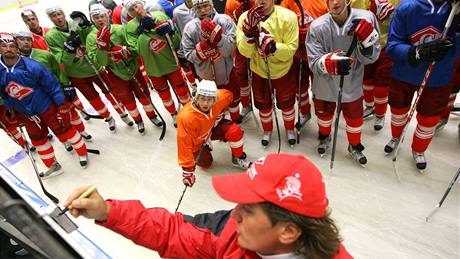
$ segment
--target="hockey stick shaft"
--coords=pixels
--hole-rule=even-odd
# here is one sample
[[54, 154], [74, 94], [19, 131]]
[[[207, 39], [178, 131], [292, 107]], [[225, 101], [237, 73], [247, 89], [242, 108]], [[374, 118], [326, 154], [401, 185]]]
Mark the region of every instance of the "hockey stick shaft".
[[453, 186], [456, 182], [457, 181], [460, 174], [460, 168], [459, 168], [449, 183], [447, 188], [443, 196], [436, 206], [435, 207], [426, 218], [426, 222], [428, 222], [429, 218], [437, 211], [437, 209], [441, 207], [444, 201], [450, 192]]
[[[330, 167], [330, 173], [332, 174], [335, 158], [336, 147], [338, 130], [341, 111], [342, 97], [342, 92], [344, 81], [344, 75], [341, 75], [339, 81], [339, 85], [337, 102], [336, 109], [336, 117], [334, 123], [334, 129], [331, 154]], [[350, 57], [354, 51], [357, 45], [358, 41], [356, 36], [354, 36], [350, 46], [346, 54], [347, 57]]]
[[[171, 38], [169, 34], [165, 34], [165, 36], [166, 38], [171, 51], [175, 59], [175, 61], [180, 73], [183, 78], [184, 81], [186, 81], [186, 77], [183, 73], [182, 69], [180, 65], [179, 59], [176, 51], [175, 51], [173, 43]], [[176, 92], [173, 86], [171, 86], [172, 89], [176, 97], [178, 102], [178, 106], [177, 111], [179, 111], [181, 106], [181, 103], [179, 97]]]
[[[302, 126], [300, 122], [301, 106], [301, 92], [302, 78], [303, 68], [304, 50], [302, 47], [300, 50], [300, 56], [299, 69], [298, 90], [298, 113], [296, 126], [297, 132], [297, 144], [300, 144], [300, 138], [301, 130]], [[294, 0], [294, 1], [298, 7], [299, 10], [301, 15], [301, 27], [305, 27], [305, 19], [304, 14], [303, 7], [299, 0]]]

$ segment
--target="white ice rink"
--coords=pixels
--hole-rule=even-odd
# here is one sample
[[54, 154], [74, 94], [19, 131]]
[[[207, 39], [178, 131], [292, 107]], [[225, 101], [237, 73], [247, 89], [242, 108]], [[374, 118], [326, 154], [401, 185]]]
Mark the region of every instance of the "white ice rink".
[[[329, 174], [329, 156], [321, 159], [316, 153], [317, 137], [316, 117], [302, 132], [301, 143], [293, 148], [288, 147], [283, 130], [282, 135], [282, 152], [303, 154], [313, 160], [323, 172], [327, 186], [327, 192], [333, 217], [340, 228], [346, 248], [356, 258], [377, 258], [381, 259], [396, 258], [460, 258], [459, 215], [459, 184], [455, 185], [443, 206], [427, 224], [424, 219], [441, 197], [453, 175], [460, 165], [460, 145], [457, 135], [457, 127], [460, 117], [453, 115], [444, 130], [436, 135], [427, 152], [428, 167], [423, 176], [416, 170], [411, 156], [410, 147], [415, 122], [410, 126], [397, 163], [402, 181], [398, 183], [393, 172], [391, 160], [384, 156], [383, 147], [390, 138], [390, 120], [388, 111], [385, 128], [377, 133], [373, 130], [371, 121], [365, 122], [362, 139], [368, 161], [366, 168], [361, 168], [347, 156], [345, 131], [343, 123], [340, 128], [333, 176]], [[176, 153], [176, 131], [158, 96], [154, 93], [155, 104], [167, 121], [166, 138], [162, 141], [158, 140], [161, 130], [153, 126], [144, 115], [146, 134], [142, 137], [134, 127], [129, 128], [117, 117], [117, 133], [113, 134], [109, 132], [107, 124], [100, 120], [91, 120], [85, 123], [88, 132], [94, 136], [88, 147], [101, 150], [100, 156], [90, 155], [89, 168], [82, 170], [79, 165], [77, 156], [66, 151], [56, 138], [53, 142], [57, 158], [65, 170], [63, 175], [43, 181], [48, 189], [63, 202], [72, 189], [94, 183], [105, 198], [120, 199], [139, 199], [148, 207], [159, 206], [174, 211], [183, 188]], [[198, 169], [196, 185], [187, 191], [179, 211], [191, 215], [199, 213], [232, 208], [233, 204], [221, 200], [212, 189], [210, 181], [212, 175], [240, 172], [231, 165], [231, 154], [226, 143], [214, 143], [214, 164], [209, 170]], [[156, 253], [138, 246], [128, 240], [85, 219], [75, 219], [83, 231], [114, 258], [158, 258]], [[275, 132], [270, 148], [265, 151], [260, 144], [261, 131], [252, 118], [242, 125], [245, 132], [245, 150], [252, 161], [270, 152], [276, 152], [278, 143]], [[73, 10], [87, 11], [87, 1], [40, 0], [40, 4], [31, 6], [39, 16], [42, 25], [51, 27], [51, 23], [43, 11], [52, 5], [61, 4], [68, 15]], [[8, 168], [39, 194], [42, 194], [28, 157]], [[0, 13], [0, 31], [15, 31], [24, 27], [19, 10], [14, 9]], [[4, 161], [21, 150], [0, 130], [0, 162]], [[35, 153], [39, 169], [44, 170], [44, 166]]]

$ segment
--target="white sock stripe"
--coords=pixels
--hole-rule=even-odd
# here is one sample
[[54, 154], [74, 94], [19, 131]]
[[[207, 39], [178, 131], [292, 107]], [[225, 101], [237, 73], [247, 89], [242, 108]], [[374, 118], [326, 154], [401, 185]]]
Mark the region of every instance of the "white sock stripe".
[[162, 100], [165, 107], [172, 106], [174, 103], [172, 99], [171, 99], [168, 101]]
[[455, 100], [457, 93], [452, 93], [449, 95], [449, 99], [454, 99]]
[[361, 131], [362, 126], [354, 127], [347, 125], [346, 126], [346, 132], [351, 133], [360, 133]]
[[70, 144], [72, 145], [75, 150], [76, 148], [76, 150], [81, 148], [85, 143], [83, 140], [84, 139], [80, 136], [77, 142], [74, 142]]
[[55, 157], [54, 152], [47, 154], [42, 154], [38, 153], [40, 158], [43, 160], [47, 159], [51, 159]]
[[67, 140], [68, 142], [73, 143], [77, 142], [79, 138], [81, 138], [80, 134], [79, 133], [75, 131], [75, 134]]
[[37, 146], [36, 147], [37, 152], [43, 152], [48, 150], [52, 148], [52, 147], [49, 141], [48, 140], [45, 144]]
[[374, 102], [373, 101], [371, 102], [366, 102], [365, 100], [365, 106], [368, 107], [373, 107], [374, 106]]
[[76, 106], [78, 106], [82, 104], [80, 100], [79, 99], [75, 99], [77, 100], [73, 101], [73, 104]]
[[128, 112], [133, 118], [139, 116], [140, 114], [137, 108], [133, 109], [135, 110], [128, 110]]
[[264, 118], [260, 117], [260, 121], [263, 123], [268, 123], [272, 122], [272, 117], [266, 118]]
[[330, 127], [332, 124], [332, 119], [330, 120], [322, 120], [318, 118], [317, 122], [319, 126], [326, 127]]
[[363, 84], [363, 90], [367, 91], [371, 91], [375, 88], [374, 87], [373, 85], [369, 85]]
[[235, 106], [237, 107], [229, 107], [230, 114], [231, 113], [239, 112], [239, 106]]
[[108, 109], [105, 105], [104, 108], [103, 108], [99, 110], [97, 110], [97, 113], [101, 115], [102, 114], [108, 111]]
[[423, 126], [419, 124], [417, 124], [417, 128], [416, 129], [421, 131], [422, 132], [429, 132], [433, 131], [433, 133], [436, 127], [435, 126], [429, 127]]
[[386, 104], [388, 101], [388, 97], [380, 98], [375, 97], [374, 100], [376, 104]]
[[230, 147], [233, 148], [238, 148], [242, 147], [244, 143], [244, 139], [242, 137], [239, 141], [231, 142], [229, 142]]
[[403, 114], [396, 114], [392, 113], [392, 121], [393, 119], [398, 120], [406, 120], [408, 116], [408, 114], [407, 113]]
[[71, 125], [78, 125], [82, 123], [82, 121], [80, 117], [77, 118], [72, 120], [71, 121]]
[[153, 106], [149, 104], [147, 105], [143, 105], [143, 108], [145, 112], [153, 112], [154, 110]]
[[261, 111], [259, 111], [260, 118], [261, 117], [266, 117], [264, 118], [268, 117], [271, 117], [272, 115], [272, 111], [271, 109], [268, 113], [264, 113]]
[[305, 105], [309, 104], [309, 100], [308, 99], [306, 100], [301, 101], [301, 106], [305, 106]]

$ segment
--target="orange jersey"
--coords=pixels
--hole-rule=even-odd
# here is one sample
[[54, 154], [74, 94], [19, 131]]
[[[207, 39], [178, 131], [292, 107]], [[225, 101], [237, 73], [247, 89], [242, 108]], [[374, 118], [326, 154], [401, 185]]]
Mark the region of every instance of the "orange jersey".
[[[328, 11], [326, 3], [324, 0], [299, 0], [303, 8], [304, 14], [305, 24], [309, 27], [310, 23], [315, 19], [323, 15]], [[300, 11], [297, 4], [296, 4], [294, 0], [283, 0], [281, 4], [281, 6], [286, 8], [289, 9], [297, 14], [298, 18], [299, 25], [301, 25], [301, 18]]]
[[217, 98], [216, 102], [209, 112], [206, 114], [200, 111], [192, 105], [192, 101], [184, 106], [177, 116], [177, 134], [178, 156], [179, 165], [184, 168], [194, 167], [195, 165], [194, 153], [199, 151], [201, 147], [208, 138], [214, 125], [220, 114], [228, 108], [233, 99], [233, 94], [229, 91], [221, 88], [217, 93]]

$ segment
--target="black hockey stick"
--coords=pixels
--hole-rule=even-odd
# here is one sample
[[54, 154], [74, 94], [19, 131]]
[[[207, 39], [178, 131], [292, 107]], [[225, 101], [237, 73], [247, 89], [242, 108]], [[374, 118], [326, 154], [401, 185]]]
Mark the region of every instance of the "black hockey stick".
[[[295, 126], [297, 130], [297, 144], [301, 143], [300, 142], [300, 137], [302, 126], [300, 122], [301, 106], [301, 90], [302, 76], [303, 68], [304, 50], [302, 47], [300, 50], [301, 57], [300, 55], [299, 69], [298, 90], [298, 111], [297, 122]], [[301, 26], [305, 28], [305, 20], [304, 13], [302, 5], [299, 0], [294, 0], [301, 14]]]
[[89, 114], [89, 113], [82, 109], [79, 109], [74, 105], [76, 109], [82, 113], [86, 116], [90, 118], [91, 119], [105, 119], [102, 116], [98, 115]]
[[[173, 43], [171, 38], [169, 34], [165, 34], [165, 36], [166, 38], [171, 51], [175, 59], [176, 64], [178, 67], [179, 71], [181, 74], [185, 83], [187, 82], [187, 77], [184, 75], [180, 65], [179, 59], [176, 51], [175, 51]], [[177, 99], [178, 103], [177, 113], [180, 110], [181, 104], [179, 97], [176, 92], [174, 88], [175, 87], [171, 87]]]
[[[338, 93], [336, 112], [336, 116], [334, 124], [334, 128], [333, 139], [331, 154], [330, 167], [330, 172], [332, 175], [332, 173], [335, 157], [336, 148], [337, 136], [339, 125], [339, 121], [341, 112], [342, 100], [342, 93], [344, 81], [344, 75], [341, 75], [340, 77]], [[350, 57], [357, 46], [358, 40], [356, 36], [353, 36], [353, 39], [349, 48], [345, 55], [348, 57]]]
[[441, 207], [444, 201], [450, 192], [453, 186], [458, 179], [458, 178], [460, 174], [460, 168], [459, 168], [449, 183], [449, 184], [443, 196], [436, 206], [435, 207], [426, 218], [426, 222], [428, 222], [429, 218], [437, 211], [437, 209]]
[[[35, 161], [32, 156], [28, 142], [25, 142], [25, 149], [28, 156], [29, 157], [34, 169], [36, 175], [40, 185], [44, 193], [53, 203], [57, 204], [59, 203], [59, 199], [58, 199], [46, 190], [46, 189], [39, 174]], [[23, 136], [25, 136], [24, 131], [23, 133], [22, 127], [19, 127], [20, 131]]]

